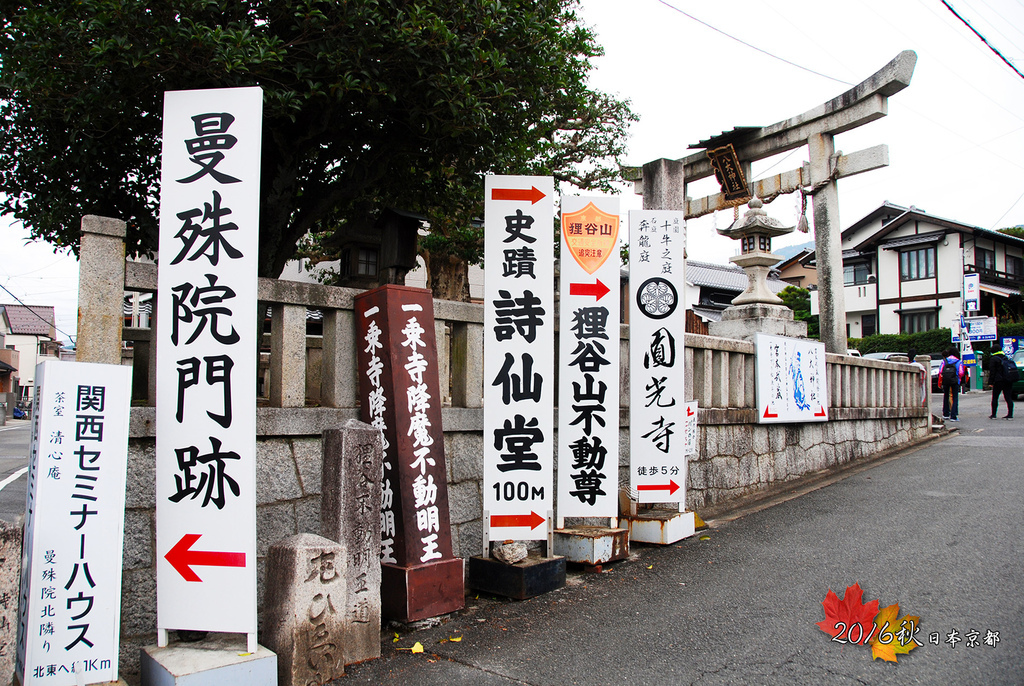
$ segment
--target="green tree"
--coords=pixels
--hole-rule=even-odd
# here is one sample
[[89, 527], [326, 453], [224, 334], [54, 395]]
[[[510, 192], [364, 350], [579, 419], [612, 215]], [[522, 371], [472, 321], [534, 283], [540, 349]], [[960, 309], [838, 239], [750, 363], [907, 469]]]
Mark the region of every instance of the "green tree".
[[0, 192], [5, 194], [0, 213], [22, 220], [36, 238], [75, 248], [82, 214], [114, 216], [127, 221], [129, 253], [144, 253], [156, 249], [160, 124], [164, 90], [260, 85], [264, 90], [259, 272], [276, 277], [306, 233], [327, 235], [368, 224], [382, 208], [393, 206], [428, 217], [432, 237], [427, 249], [431, 267], [479, 259], [481, 236], [469, 223], [482, 209], [482, 175], [489, 172], [549, 175], [582, 188], [607, 190], [616, 177], [631, 113], [628, 103], [586, 87], [592, 58], [602, 53], [593, 33], [575, 15], [576, 0], [537, 0], [527, 3], [488, 0], [255, 0], [0, 0]]
[[1024, 224], [1019, 226], [1009, 227], [998, 229], [999, 232], [1019, 238], [1024, 239]]
[[793, 310], [795, 320], [807, 322], [809, 338], [819, 338], [819, 316], [810, 314], [810, 290], [791, 285], [777, 293], [786, 306]]

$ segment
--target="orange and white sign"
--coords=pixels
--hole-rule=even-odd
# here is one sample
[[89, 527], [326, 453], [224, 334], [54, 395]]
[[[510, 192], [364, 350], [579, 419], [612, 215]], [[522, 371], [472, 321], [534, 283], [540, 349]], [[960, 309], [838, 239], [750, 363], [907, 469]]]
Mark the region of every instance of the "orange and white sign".
[[570, 212], [563, 211], [562, 220], [564, 246], [580, 267], [588, 274], [593, 274], [605, 264], [609, 257], [617, 254], [617, 243], [619, 224], [619, 216], [601, 209], [590, 200], [582, 209]]

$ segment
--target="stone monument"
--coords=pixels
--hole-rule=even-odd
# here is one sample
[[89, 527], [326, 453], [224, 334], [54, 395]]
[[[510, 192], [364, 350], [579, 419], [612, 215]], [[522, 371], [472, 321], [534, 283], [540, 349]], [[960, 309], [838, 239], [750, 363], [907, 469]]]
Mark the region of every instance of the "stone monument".
[[712, 336], [753, 341], [756, 333], [802, 338], [807, 336], [807, 323], [795, 321], [793, 312], [767, 286], [766, 279], [771, 267], [784, 258], [771, 252], [771, 238], [791, 233], [795, 227], [785, 227], [778, 221], [768, 216], [766, 211], [762, 209], [763, 202], [755, 196], [748, 204], [749, 211], [727, 228], [718, 230], [719, 234], [741, 241], [741, 254], [729, 260], [743, 268], [749, 280], [748, 289], [732, 300], [731, 306], [725, 310], [721, 322], [709, 322], [709, 332]]

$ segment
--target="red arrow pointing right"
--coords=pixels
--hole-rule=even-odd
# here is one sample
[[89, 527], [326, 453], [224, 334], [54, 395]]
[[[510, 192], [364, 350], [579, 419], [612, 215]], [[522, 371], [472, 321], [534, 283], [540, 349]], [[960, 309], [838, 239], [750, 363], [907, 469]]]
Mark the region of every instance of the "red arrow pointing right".
[[190, 567], [194, 566], [246, 567], [245, 553], [238, 553], [207, 551], [194, 551], [189, 549], [202, 536], [199, 534], [186, 534], [166, 553], [165, 558], [186, 581], [195, 582], [203, 581]]
[[595, 296], [598, 301], [611, 290], [598, 278], [594, 284], [580, 283], [570, 283], [570, 295]]
[[672, 480], [668, 484], [658, 485], [637, 485], [637, 491], [645, 491], [668, 490], [670, 495], [676, 492], [681, 487]]
[[492, 200], [530, 201], [532, 205], [547, 196], [544, 193], [535, 187], [531, 187], [531, 189], [502, 189], [500, 188], [492, 189]]
[[547, 520], [531, 510], [531, 514], [515, 515], [491, 515], [491, 527], [496, 528], [501, 528], [527, 526], [532, 530]]

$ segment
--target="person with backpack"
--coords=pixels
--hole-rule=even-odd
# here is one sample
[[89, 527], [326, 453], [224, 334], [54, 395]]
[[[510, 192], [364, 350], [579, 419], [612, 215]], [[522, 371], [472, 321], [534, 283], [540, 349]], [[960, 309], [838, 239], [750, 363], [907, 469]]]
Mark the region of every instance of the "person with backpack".
[[1015, 362], [1004, 354], [1003, 350], [998, 349], [990, 357], [988, 367], [988, 376], [992, 391], [991, 410], [990, 419], [997, 419], [999, 397], [1001, 393], [1007, 405], [1007, 413], [1003, 418], [1007, 420], [1013, 420], [1013, 394], [1012, 389], [1013, 383], [1019, 379], [1019, 374]]
[[944, 359], [939, 371], [938, 380], [943, 392], [943, 418], [959, 423], [958, 410], [960, 387], [964, 378], [964, 366], [954, 349], [947, 349], [944, 354]]

